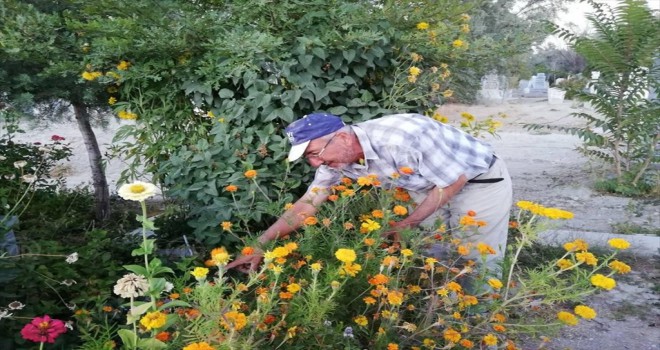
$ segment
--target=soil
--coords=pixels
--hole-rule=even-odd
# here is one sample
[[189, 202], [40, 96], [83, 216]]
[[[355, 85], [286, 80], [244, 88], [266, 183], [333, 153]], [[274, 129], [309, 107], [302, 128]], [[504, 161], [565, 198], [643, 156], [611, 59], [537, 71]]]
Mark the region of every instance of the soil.
[[[450, 104], [441, 107], [440, 112], [456, 124], [461, 120], [460, 112], [468, 112], [480, 119], [504, 113], [503, 126], [498, 133], [500, 138], [488, 137], [496, 152], [507, 164], [514, 183], [514, 200], [527, 200], [572, 211], [576, 217], [561, 224], [550, 236], [571, 235], [578, 238], [588, 234], [605, 239], [613, 234], [620, 236], [626, 231], [639, 232], [658, 232], [660, 228], [660, 198], [626, 198], [595, 192], [593, 186], [596, 179], [608, 176], [609, 167], [587, 159], [575, 150], [581, 143], [577, 137], [550, 130], [527, 131], [523, 126], [527, 123], [545, 123], [556, 126], [581, 126], [583, 121], [570, 115], [576, 112], [595, 113], [590, 108], [567, 101], [551, 105], [547, 99], [520, 98], [490, 105], [469, 105]], [[598, 312], [598, 317], [591, 321], [583, 321], [577, 327], [565, 328], [545, 341], [540, 338], [527, 338], [522, 345], [523, 349], [584, 350], [660, 349], [660, 270], [658, 257], [660, 235], [646, 235], [630, 249], [633, 254], [624, 260], [633, 267], [633, 272], [619, 279], [616, 289], [590, 297], [588, 304]], [[49, 130], [32, 130], [28, 125], [23, 128], [29, 131], [19, 136], [20, 140], [46, 142], [54, 134], [66, 137], [75, 151], [71, 161], [59, 167], [71, 187], [88, 184], [91, 180], [85, 149], [76, 126], [71, 123], [55, 126], [49, 125]], [[114, 131], [127, 121], [113, 122], [103, 129], [94, 129], [104, 150], [110, 142]], [[114, 160], [106, 167], [112, 191], [116, 191], [116, 181], [122, 168], [121, 162]]]

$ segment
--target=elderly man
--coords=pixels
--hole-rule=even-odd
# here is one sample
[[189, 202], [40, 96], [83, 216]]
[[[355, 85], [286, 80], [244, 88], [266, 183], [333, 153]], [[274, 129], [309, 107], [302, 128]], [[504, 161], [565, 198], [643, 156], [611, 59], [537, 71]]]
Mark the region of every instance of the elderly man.
[[[438, 214], [450, 228], [458, 225], [459, 217], [470, 211], [476, 212], [476, 219], [488, 223], [479, 229], [479, 235], [462, 238], [473, 243], [483, 242], [495, 249], [496, 254], [488, 257], [487, 266], [495, 270], [497, 260], [503, 256], [507, 239], [509, 214], [512, 198], [511, 180], [503, 161], [495, 156], [487, 144], [453, 127], [419, 114], [399, 114], [386, 116], [353, 125], [345, 125], [339, 117], [324, 113], [314, 113], [306, 116], [292, 123], [285, 130], [292, 144], [288, 159], [294, 161], [302, 157], [306, 158], [310, 165], [317, 168], [314, 180], [304, 195], [257, 239], [262, 245], [298, 229], [307, 216], [314, 215], [319, 207], [328, 197], [330, 187], [339, 183], [342, 177], [356, 178], [369, 175], [377, 175], [383, 187], [394, 186], [406, 189], [418, 204], [408, 217], [396, 223], [389, 233], [397, 236], [396, 231], [432, 221]], [[263, 258], [260, 254], [240, 258], [229, 264], [229, 268], [238, 267], [242, 270], [254, 270]], [[398, 172], [403, 166], [413, 170], [413, 174], [402, 176], [393, 183], [388, 183], [391, 174]], [[475, 259], [479, 256], [474, 248], [468, 258]]]

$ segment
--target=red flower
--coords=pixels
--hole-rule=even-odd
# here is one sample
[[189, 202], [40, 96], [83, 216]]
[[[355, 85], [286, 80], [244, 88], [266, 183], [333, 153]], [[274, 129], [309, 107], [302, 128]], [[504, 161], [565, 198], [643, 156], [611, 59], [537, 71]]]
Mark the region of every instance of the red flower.
[[29, 324], [25, 325], [21, 331], [21, 334], [24, 339], [36, 342], [44, 342], [53, 343], [58, 336], [66, 332], [66, 328], [64, 322], [60, 320], [52, 319], [47, 315], [42, 316], [44, 317], [35, 317]]
[[51, 140], [54, 141], [61, 141], [65, 140], [65, 138], [61, 136], [57, 135], [52, 135]]

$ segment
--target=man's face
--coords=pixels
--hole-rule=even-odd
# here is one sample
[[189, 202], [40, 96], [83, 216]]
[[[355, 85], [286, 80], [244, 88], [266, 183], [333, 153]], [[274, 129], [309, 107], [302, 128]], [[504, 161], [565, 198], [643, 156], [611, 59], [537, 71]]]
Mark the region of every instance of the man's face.
[[304, 155], [310, 165], [316, 168], [324, 164], [335, 169], [342, 169], [355, 161], [348, 142], [348, 136], [346, 133], [338, 132], [327, 138], [326, 137], [313, 140], [310, 142]]

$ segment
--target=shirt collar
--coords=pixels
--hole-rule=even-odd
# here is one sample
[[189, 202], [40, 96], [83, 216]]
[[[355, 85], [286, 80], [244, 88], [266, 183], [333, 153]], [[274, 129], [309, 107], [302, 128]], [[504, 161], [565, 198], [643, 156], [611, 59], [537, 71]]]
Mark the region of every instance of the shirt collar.
[[365, 131], [357, 125], [352, 125], [351, 127], [358, 139], [364, 155], [365, 161], [371, 160], [375, 160], [380, 159], [378, 155], [374, 150], [372, 146], [369, 138]]

